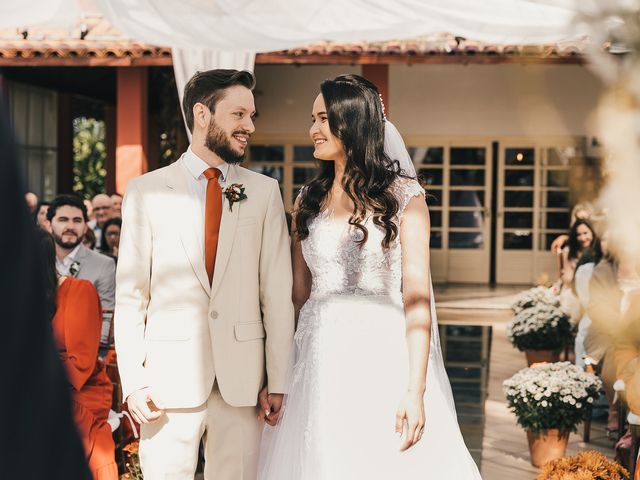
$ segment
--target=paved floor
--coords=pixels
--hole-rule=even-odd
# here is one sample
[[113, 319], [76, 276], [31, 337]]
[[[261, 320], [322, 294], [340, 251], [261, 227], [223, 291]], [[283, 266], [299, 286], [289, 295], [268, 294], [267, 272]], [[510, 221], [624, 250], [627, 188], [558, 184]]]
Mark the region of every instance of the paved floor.
[[[479, 464], [484, 480], [534, 480], [537, 475], [537, 469], [530, 464], [526, 434], [516, 423], [515, 416], [508, 410], [502, 390], [502, 381], [526, 366], [524, 355], [512, 347], [506, 335], [506, 324], [511, 315], [508, 309], [514, 294], [522, 288], [507, 288], [490, 289], [486, 287], [462, 287], [448, 286], [436, 288], [439, 321], [443, 324], [472, 324], [492, 327], [492, 336], [489, 363], [489, 380], [483, 418], [465, 418], [464, 414], [460, 416], [461, 427], [473, 456]], [[589, 449], [595, 449], [613, 458], [613, 443], [606, 438], [603, 420], [594, 420], [592, 424], [590, 444], [582, 443], [582, 427], [580, 426], [577, 434], [571, 434], [567, 453], [572, 454]]]

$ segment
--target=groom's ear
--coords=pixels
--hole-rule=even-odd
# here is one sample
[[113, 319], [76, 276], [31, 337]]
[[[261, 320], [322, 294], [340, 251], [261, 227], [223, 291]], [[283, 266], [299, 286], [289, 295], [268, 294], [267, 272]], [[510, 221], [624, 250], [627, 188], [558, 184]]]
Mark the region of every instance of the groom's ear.
[[194, 131], [196, 126], [196, 125], [202, 129], [206, 129], [208, 125], [210, 119], [211, 113], [208, 107], [202, 103], [198, 102], [194, 104], [192, 112], [194, 120]]

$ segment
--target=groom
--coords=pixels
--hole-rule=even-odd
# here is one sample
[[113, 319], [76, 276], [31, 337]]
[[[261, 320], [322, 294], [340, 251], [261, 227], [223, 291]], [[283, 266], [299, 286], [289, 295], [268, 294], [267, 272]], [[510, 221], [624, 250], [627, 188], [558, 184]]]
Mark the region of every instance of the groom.
[[130, 181], [123, 204], [123, 222], [116, 282], [115, 337], [123, 394], [134, 417], [141, 423], [140, 459], [145, 479], [194, 479], [200, 440], [205, 440], [205, 479], [226, 480], [255, 479], [262, 423], [258, 419], [258, 394], [261, 398], [261, 410], [270, 412], [266, 421], [274, 423], [280, 411], [293, 336], [292, 275], [286, 219], [277, 181], [240, 167], [254, 126], [253, 75], [247, 71], [214, 70], [197, 73], [185, 86], [183, 104], [187, 124], [192, 133], [192, 144], [176, 163]]

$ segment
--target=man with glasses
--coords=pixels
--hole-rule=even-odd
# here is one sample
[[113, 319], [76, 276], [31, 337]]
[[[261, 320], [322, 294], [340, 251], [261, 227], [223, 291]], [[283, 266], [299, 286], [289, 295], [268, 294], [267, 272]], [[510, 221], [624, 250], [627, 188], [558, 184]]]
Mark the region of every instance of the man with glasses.
[[105, 194], [98, 194], [93, 198], [92, 203], [95, 220], [88, 222], [88, 226], [94, 231], [96, 238], [96, 249], [101, 249], [102, 230], [104, 225], [112, 216], [113, 211], [111, 198]]

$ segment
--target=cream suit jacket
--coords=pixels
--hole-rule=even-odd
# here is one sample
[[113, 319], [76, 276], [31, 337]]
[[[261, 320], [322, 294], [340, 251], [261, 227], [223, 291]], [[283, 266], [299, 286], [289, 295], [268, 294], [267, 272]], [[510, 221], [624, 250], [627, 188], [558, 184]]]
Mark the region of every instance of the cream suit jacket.
[[283, 393], [293, 340], [294, 320], [292, 300], [292, 272], [288, 234], [282, 201], [277, 181], [238, 166], [230, 165], [226, 181], [227, 185], [238, 183], [243, 185], [248, 198], [229, 207], [228, 199], [224, 199], [214, 277], [210, 288], [203, 258], [204, 240], [195, 233], [202, 210], [189, 191], [181, 159], [171, 165], [136, 178], [129, 183], [123, 203], [123, 221], [117, 269], [115, 319], [115, 341], [124, 399], [138, 389], [149, 387], [153, 399], [159, 408], [190, 408], [203, 404], [209, 396], [216, 378], [223, 398], [231, 406], [256, 406], [259, 391], [267, 381], [270, 393]]

